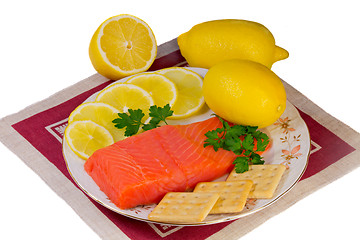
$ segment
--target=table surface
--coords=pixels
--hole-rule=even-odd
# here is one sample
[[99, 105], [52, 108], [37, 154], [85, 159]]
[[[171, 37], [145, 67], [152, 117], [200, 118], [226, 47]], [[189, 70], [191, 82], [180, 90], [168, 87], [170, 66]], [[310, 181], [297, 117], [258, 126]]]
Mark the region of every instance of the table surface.
[[[0, 118], [14, 113], [59, 91], [95, 73], [88, 57], [88, 44], [93, 33], [101, 22], [111, 16], [123, 13], [133, 14], [145, 20], [152, 28], [159, 44], [167, 41], [190, 29], [195, 24], [209, 20], [225, 18], [237, 18], [257, 21], [268, 27], [275, 37], [277, 44], [290, 52], [290, 58], [274, 64], [272, 70], [326, 111], [360, 133], [360, 117], [358, 93], [359, 89], [358, 58], [360, 54], [360, 37], [355, 31], [360, 18], [357, 14], [355, 0], [341, 6], [323, 1], [302, 1], [300, 6], [290, 5], [285, 1], [258, 1], [238, 4], [232, 0], [223, 5], [213, 1], [193, 1], [188, 4], [184, 2], [174, 8], [165, 1], [142, 1], [123, 3], [116, 1], [109, 1], [102, 6], [92, 1], [63, 1], [61, 5], [44, 1], [20, 1], [15, 2], [7, 1], [0, 10], [0, 26], [3, 31], [0, 40], [1, 52], [0, 61], [2, 93], [0, 97]], [[0, 155], [3, 165], [3, 170], [0, 176], [2, 191], [0, 206], [1, 239], [47, 239], [51, 235], [52, 239], [100, 239], [61, 198], [56, 195], [45, 183], [16, 156], [0, 143]], [[360, 207], [353, 199], [360, 198], [360, 190], [356, 185], [360, 180], [360, 168], [310, 195], [279, 215], [274, 217], [241, 239], [259, 239], [266, 236], [275, 236], [279, 239], [301, 239], [305, 237], [329, 239], [355, 239], [358, 233], [356, 218], [360, 211]]]

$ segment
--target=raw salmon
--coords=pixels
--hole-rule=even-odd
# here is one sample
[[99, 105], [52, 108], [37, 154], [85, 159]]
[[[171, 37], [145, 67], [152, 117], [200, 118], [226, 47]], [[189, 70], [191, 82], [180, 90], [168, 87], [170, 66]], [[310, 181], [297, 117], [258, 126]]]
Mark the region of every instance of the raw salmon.
[[222, 176], [230, 171], [233, 167], [233, 162], [236, 156], [232, 152], [220, 149], [216, 153], [211, 145], [205, 148], [203, 145], [206, 138], [205, 133], [223, 126], [216, 116], [207, 120], [186, 125], [167, 125], [147, 131], [137, 135], [127, 138], [112, 145], [96, 151], [86, 162], [84, 167], [86, 171], [93, 179], [103, 192], [108, 196], [111, 201], [121, 209], [125, 209], [145, 204], [158, 203], [167, 192], [179, 192], [188, 190], [194, 188], [197, 183], [203, 181], [211, 181]]

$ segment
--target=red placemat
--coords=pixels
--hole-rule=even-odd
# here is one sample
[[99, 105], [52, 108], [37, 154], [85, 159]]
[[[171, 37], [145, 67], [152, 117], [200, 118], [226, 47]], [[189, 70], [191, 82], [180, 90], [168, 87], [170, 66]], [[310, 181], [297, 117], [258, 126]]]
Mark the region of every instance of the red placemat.
[[[67, 122], [67, 118], [74, 109], [94, 93], [102, 89], [112, 82], [101, 76], [96, 74], [61, 92], [16, 114], [3, 118], [0, 123], [1, 134], [0, 139], [5, 145], [13, 151], [48, 183], [60, 196], [64, 198], [85, 221], [104, 239], [195, 239], [199, 240], [211, 238], [218, 239], [237, 239], [268, 219], [317, 189], [343, 175], [359, 165], [359, 134], [326, 113], [290, 86], [284, 81], [289, 101], [296, 107], [309, 128], [311, 139], [311, 152], [307, 169], [298, 184], [287, 194], [273, 205], [258, 213], [233, 221], [205, 226], [184, 227], [152, 224], [131, 219], [118, 214], [104, 207], [89, 197], [78, 188], [67, 170], [62, 153], [62, 138]], [[175, 66], [186, 66], [186, 61], [181, 55], [175, 40], [159, 46], [158, 57], [149, 71]], [[39, 160], [35, 161], [28, 158], [34, 150]], [[70, 189], [63, 190], [59, 186], [63, 183], [70, 184]], [[353, 162], [350, 167], [343, 161]], [[81, 200], [76, 201], [81, 193]], [[242, 228], [235, 228], [241, 224]], [[30, 116], [29, 112], [36, 113]], [[51, 169], [44, 170], [45, 166]]]

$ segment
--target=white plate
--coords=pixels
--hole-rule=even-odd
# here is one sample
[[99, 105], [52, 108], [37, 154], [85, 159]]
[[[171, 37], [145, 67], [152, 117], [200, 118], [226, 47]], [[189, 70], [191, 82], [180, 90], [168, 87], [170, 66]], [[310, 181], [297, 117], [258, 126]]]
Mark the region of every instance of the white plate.
[[[263, 155], [266, 164], [284, 164], [287, 168], [275, 193], [273, 199], [266, 199], [248, 200], [246, 206], [242, 212], [234, 214], [219, 214], [208, 215], [204, 221], [191, 224], [170, 224], [173, 225], [206, 225], [228, 221], [240, 218], [259, 211], [270, 205], [279, 199], [293, 187], [299, 181], [307, 166], [310, 149], [310, 138], [308, 128], [295, 107], [288, 101], [287, 106], [285, 111], [278, 121], [272, 125], [262, 130], [267, 133], [272, 140], [272, 146], [269, 151]], [[108, 198], [99, 188], [89, 175], [84, 171], [84, 161], [73, 152], [65, 141], [63, 141], [63, 154], [69, 172], [74, 180], [81, 189], [93, 199], [104, 206], [122, 215], [143, 221], [151, 222], [147, 216], [156, 205], [146, 205], [124, 210], [120, 209], [108, 199]], [[168, 121], [169, 124], [187, 124], [208, 119], [213, 112], [207, 108], [199, 114], [186, 120]], [[196, 68], [188, 68], [198, 73], [204, 77], [207, 71], [206, 69]], [[93, 101], [98, 93], [96, 93], [90, 97], [85, 101]], [[225, 180], [225, 176], [215, 181]], [[126, 77], [118, 81], [126, 81]]]

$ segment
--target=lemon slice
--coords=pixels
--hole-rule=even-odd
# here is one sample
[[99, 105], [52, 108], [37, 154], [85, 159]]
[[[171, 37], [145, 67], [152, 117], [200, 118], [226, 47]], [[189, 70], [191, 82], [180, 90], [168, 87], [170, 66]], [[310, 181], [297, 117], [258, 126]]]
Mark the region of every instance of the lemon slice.
[[97, 150], [101, 148], [105, 147], [114, 143], [113, 137], [107, 129], [100, 125], [96, 123], [89, 120], [84, 121], [75, 121], [69, 124], [65, 130], [65, 139], [69, 146], [75, 154], [82, 158], [86, 160]]
[[125, 138], [124, 134], [125, 130], [116, 128], [112, 122], [116, 118], [118, 117], [119, 110], [118, 110], [110, 105], [104, 103], [96, 102], [88, 102], [80, 105], [71, 113], [68, 119], [68, 122], [71, 123], [75, 121], [79, 121], [90, 120], [106, 128], [110, 132], [113, 137], [115, 142], [116, 142]]
[[202, 88], [203, 80], [201, 76], [195, 72], [185, 68], [177, 67], [170, 67], [172, 68], [167, 68], [157, 71], [157, 73], [163, 74], [174, 82], [176, 86], [178, 92], [178, 96], [176, 101], [174, 105], [171, 109], [174, 111], [173, 116], [168, 118], [175, 119], [182, 119], [190, 116], [194, 114], [200, 110], [205, 103], [204, 98], [202, 94]]
[[101, 91], [96, 97], [95, 101], [105, 103], [110, 105], [119, 110], [119, 112], [126, 113], [130, 109], [134, 110], [141, 109], [145, 115], [143, 119], [145, 124], [149, 121], [149, 110], [150, 106], [154, 105], [154, 101], [150, 94], [142, 88], [138, 86], [132, 84], [124, 83], [116, 83], [109, 86]]
[[146, 71], [152, 64], [155, 59], [157, 52], [157, 45], [155, 37], [150, 27], [142, 20], [136, 17], [125, 14], [112, 17], [101, 24], [92, 37], [89, 48], [89, 55], [92, 63], [97, 72], [106, 77], [113, 80], [116, 80], [129, 75]]
[[173, 106], [177, 98], [177, 90], [175, 85], [170, 79], [163, 75], [155, 73], [141, 73], [129, 78], [126, 82], [132, 84], [136, 85], [142, 88], [148, 92], [153, 98], [154, 102], [158, 107], [162, 107], [166, 105], [166, 104], [170, 104], [170, 106]]

